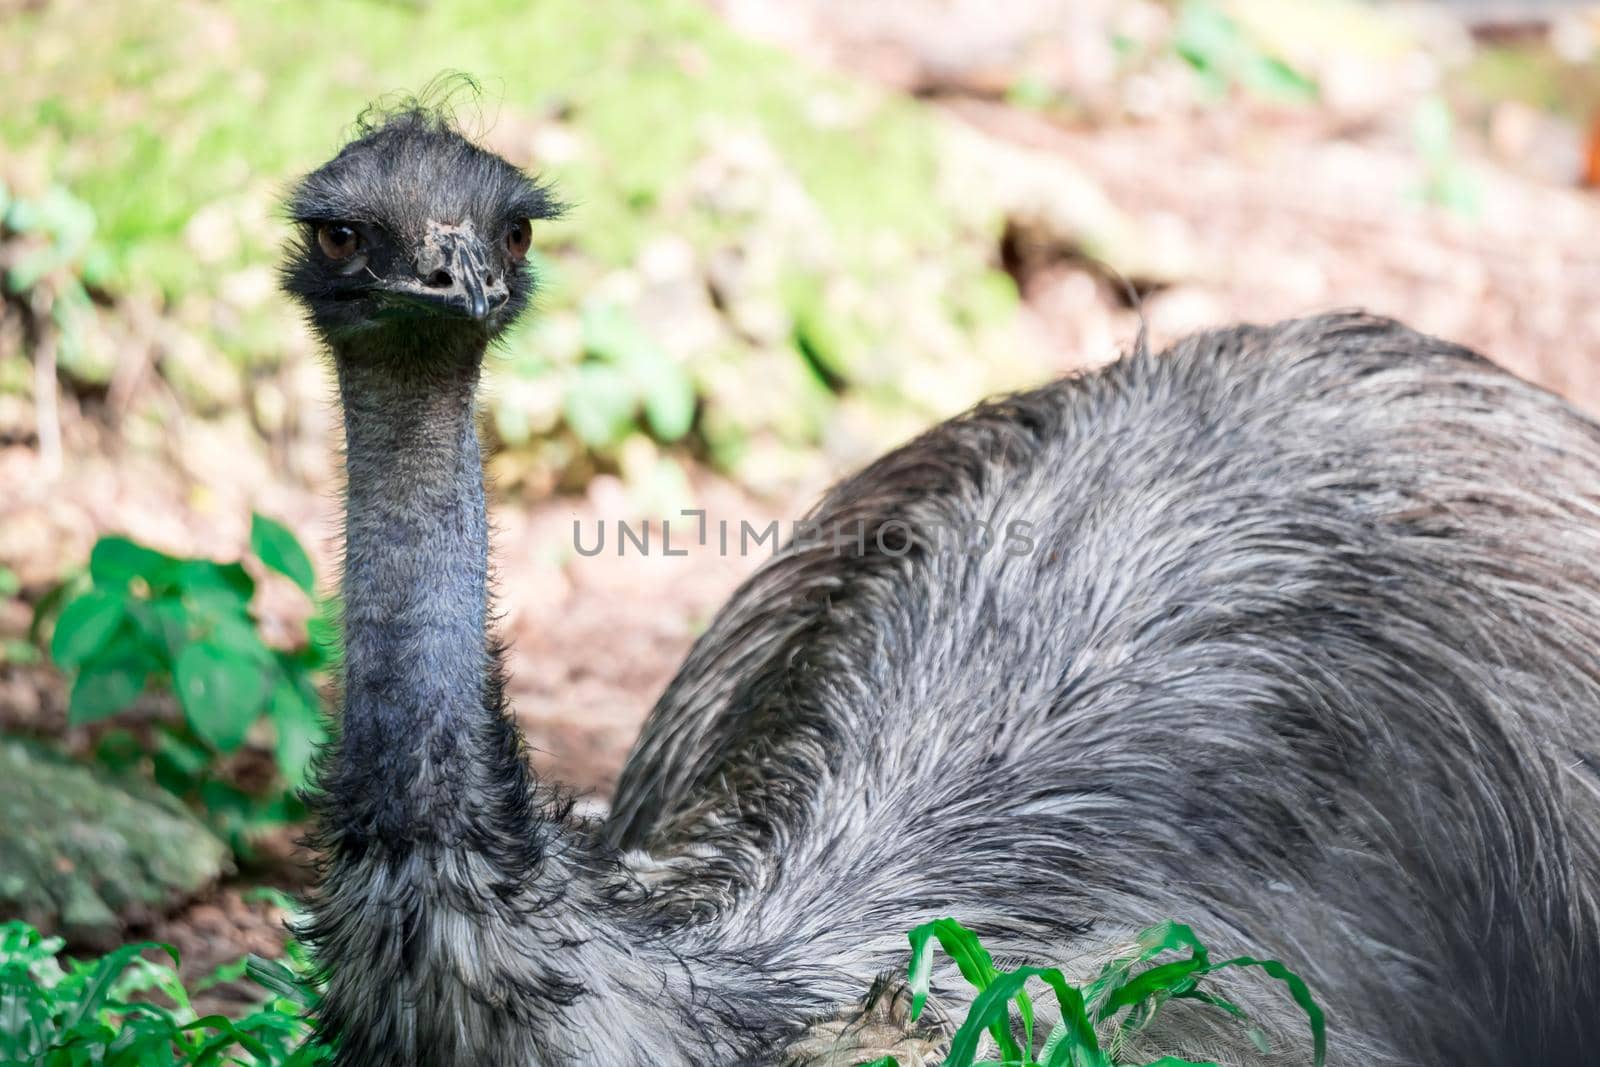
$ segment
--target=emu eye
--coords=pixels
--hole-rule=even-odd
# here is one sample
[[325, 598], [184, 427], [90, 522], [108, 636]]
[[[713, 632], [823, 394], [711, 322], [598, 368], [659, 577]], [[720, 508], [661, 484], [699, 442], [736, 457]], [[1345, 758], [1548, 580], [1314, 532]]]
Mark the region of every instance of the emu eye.
[[528, 219], [521, 219], [516, 222], [507, 233], [505, 240], [506, 249], [515, 263], [523, 261], [529, 249], [531, 242], [531, 226]]
[[338, 261], [347, 259], [358, 250], [360, 243], [360, 236], [354, 227], [346, 223], [333, 222], [319, 224], [316, 231], [317, 241], [322, 252], [332, 260]]

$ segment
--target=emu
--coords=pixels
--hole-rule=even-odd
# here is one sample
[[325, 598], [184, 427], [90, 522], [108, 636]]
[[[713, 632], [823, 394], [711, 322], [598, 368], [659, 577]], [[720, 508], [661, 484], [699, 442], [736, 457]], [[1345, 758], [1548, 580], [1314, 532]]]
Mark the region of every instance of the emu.
[[[1600, 426], [1462, 348], [1356, 312], [1198, 334], [1159, 356], [1139, 349], [1105, 369], [985, 404], [900, 448], [829, 491], [810, 517], [829, 536], [787, 547], [742, 586], [697, 643], [644, 726], [605, 822], [582, 819], [530, 770], [506, 707], [493, 616], [475, 395], [486, 351], [531, 301], [530, 228], [557, 210], [545, 188], [427, 111], [388, 114], [298, 185], [289, 208], [301, 227], [284, 278], [332, 355], [348, 442], [342, 716], [313, 795], [324, 865], [303, 932], [328, 976], [318, 1024], [344, 1066], [672, 1067], [858, 1063], [888, 1052], [930, 1064], [966, 1004], [952, 972], [936, 972], [937, 1011], [913, 1026], [891, 976], [904, 967], [906, 929], [947, 914], [974, 928], [1004, 961], [1060, 962], [1085, 975], [1153, 921], [1187, 920], [1221, 951], [1279, 957], [1304, 974], [1330, 1014], [1331, 1064], [1576, 1065], [1600, 1062]], [[1222, 988], [1266, 1026], [1272, 1053], [1256, 1053], [1220, 1013], [1173, 1004], [1144, 1049], [1239, 1065], [1309, 1063], [1303, 1017], [1270, 983], [1241, 973]], [[993, 544], [945, 535], [981, 523], [1010, 534]]]

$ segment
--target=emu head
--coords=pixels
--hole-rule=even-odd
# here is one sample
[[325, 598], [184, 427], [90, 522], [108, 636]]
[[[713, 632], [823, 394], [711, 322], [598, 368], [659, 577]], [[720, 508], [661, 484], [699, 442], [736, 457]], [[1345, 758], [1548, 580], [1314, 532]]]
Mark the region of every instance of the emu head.
[[306, 308], [314, 326], [336, 350], [356, 340], [377, 342], [378, 349], [403, 352], [423, 343], [436, 352], [442, 344], [476, 352], [508, 326], [528, 304], [535, 283], [526, 261], [533, 221], [554, 216], [559, 210], [542, 186], [507, 161], [469, 142], [437, 115], [417, 107], [362, 126], [362, 135], [302, 180], [289, 199], [288, 211], [302, 232], [283, 267], [284, 288]]

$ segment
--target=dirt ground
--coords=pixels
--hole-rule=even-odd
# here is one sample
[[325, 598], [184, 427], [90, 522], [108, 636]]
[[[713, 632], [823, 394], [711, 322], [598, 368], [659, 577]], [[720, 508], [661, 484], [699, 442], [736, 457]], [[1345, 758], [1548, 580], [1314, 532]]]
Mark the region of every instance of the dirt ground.
[[[1132, 123], [1061, 122], [1005, 101], [991, 73], [1014, 63], [1027, 34], [994, 31], [959, 64], [945, 55], [978, 5], [945, 4], [948, 21], [902, 13], [909, 5], [782, 0], [730, 0], [720, 5], [736, 23], [809, 57], [926, 97], [949, 117], [1003, 143], [1059, 155], [1096, 180], [1115, 204], [1175, 252], [1187, 269], [1146, 289], [1141, 309], [1157, 345], [1196, 328], [1242, 319], [1267, 320], [1359, 305], [1467, 344], [1600, 415], [1600, 196], [1580, 189], [1558, 162], [1563, 146], [1530, 163], [1532, 134], [1504, 133], [1460, 148], [1478, 186], [1483, 211], [1471, 220], [1411, 198], [1418, 174], [1413, 148], [1372, 105], [1279, 110], [1224, 108], [1149, 114]], [[622, 486], [602, 477], [582, 496], [499, 502], [495, 512], [502, 631], [511, 643], [512, 697], [541, 769], [602, 802], [644, 715], [708, 617], [761, 558], [697, 550], [684, 557], [580, 557], [570, 550], [574, 520], [589, 540], [599, 519], [628, 513]], [[0, 558], [22, 561], [23, 584], [46, 581], [63, 559], [82, 558], [95, 536], [114, 527], [179, 551], [203, 544], [218, 557], [246, 541], [241, 518], [253, 503], [309, 530], [336, 530], [331, 469], [305, 485], [229, 444], [248, 427], [179, 424], [175, 452], [213, 456], [209, 470], [172, 471], [95, 443], [93, 426], [80, 427], [67, 477], [51, 484], [41, 479], [33, 451], [16, 445], [0, 452], [0, 484], [23, 487], [0, 532]], [[1140, 322], [1119, 285], [1067, 249], [1005, 249], [1018, 276], [1037, 341], [1057, 349], [1062, 370], [1103, 363], [1132, 341]], [[279, 935], [276, 908], [242, 898], [243, 882], [295, 883], [290, 865], [230, 885], [151, 933], [177, 941], [195, 973], [244, 951], [269, 951]], [[43, 666], [0, 672], [0, 724], [53, 732], [65, 729], [60, 682]], [[757, 500], [709, 473], [694, 474], [696, 500], [713, 518], [759, 522], [798, 515], [808, 500]], [[4, 637], [26, 627], [25, 617], [0, 618]], [[312, 545], [324, 568], [332, 562], [332, 544]]]

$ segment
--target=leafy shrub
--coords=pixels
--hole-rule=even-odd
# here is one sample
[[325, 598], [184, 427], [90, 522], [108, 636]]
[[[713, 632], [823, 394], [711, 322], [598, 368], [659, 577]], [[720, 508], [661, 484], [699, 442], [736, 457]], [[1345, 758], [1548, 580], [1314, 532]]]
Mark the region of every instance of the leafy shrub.
[[[236, 1021], [217, 1014], [198, 1018], [177, 972], [178, 954], [172, 946], [147, 942], [126, 945], [96, 960], [61, 962], [62, 939], [44, 937], [26, 923], [0, 923], [0, 1063], [22, 1067], [163, 1067], [180, 1064], [207, 1067], [240, 1064], [309, 1067], [332, 1059], [325, 1050], [309, 1046], [305, 1011], [315, 1007], [317, 996], [303, 952], [291, 943], [287, 963], [253, 958], [220, 970], [197, 988], [248, 974], [271, 994], [259, 1009]], [[164, 953], [172, 963], [151, 961], [146, 953]]]
[[[1303, 980], [1276, 961], [1239, 957], [1215, 962], [1188, 926], [1167, 921], [1142, 932], [1137, 954], [1107, 962], [1093, 982], [1081, 989], [1070, 985], [1058, 968], [1023, 967], [1000, 973], [977, 937], [953, 919], [940, 919], [909, 932], [912, 952], [909, 969], [913, 1020], [919, 1016], [929, 996], [934, 942], [954, 959], [963, 978], [979, 991], [953, 1040], [942, 1067], [973, 1067], [982, 1034], [991, 1034], [1002, 1059], [984, 1062], [986, 1067], [1111, 1067], [1126, 1044], [1149, 1024], [1165, 1003], [1175, 999], [1192, 999], [1226, 1012], [1246, 1025], [1245, 1034], [1262, 1052], [1267, 1050], [1265, 1034], [1249, 1025], [1244, 1010], [1220, 995], [1198, 988], [1203, 978], [1226, 969], [1257, 967], [1284, 983], [1293, 999], [1306, 1012], [1313, 1035], [1316, 1067], [1325, 1062], [1325, 1020]], [[1025, 987], [1032, 980], [1041, 980], [1057, 999], [1061, 1021], [1053, 1028], [1037, 1058], [1033, 1055], [1034, 1011]], [[1181, 1067], [1195, 1062], [1166, 1055], [1145, 1067]], [[1020, 1045], [1013, 1036], [1013, 1003], [1025, 1035]], [[899, 1067], [895, 1058], [886, 1056], [863, 1067]], [[1157, 963], [1159, 956], [1187, 950], [1189, 957]], [[1102, 1045], [1101, 1031], [1109, 1031], [1109, 1040]]]
[[[172, 557], [119, 536], [107, 536], [93, 547], [87, 572], [59, 587], [38, 606], [36, 629], [45, 618], [55, 617], [49, 648], [54, 663], [73, 674], [68, 719], [74, 726], [102, 721], [129, 709], [147, 689], [170, 690], [184, 714], [181, 723], [157, 722], [151, 751], [129, 731], [112, 731], [101, 737], [98, 753], [108, 764], [124, 766], [150, 756], [157, 781], [175, 794], [201, 800], [210, 812], [247, 823], [299, 818], [301, 811], [291, 794], [255, 798], [211, 774], [218, 757], [240, 750], [256, 723], [266, 717], [273, 727], [275, 762], [289, 787], [303, 784], [309, 759], [325, 736], [317, 678], [331, 663], [333, 644], [329, 605], [324, 603], [300, 647], [291, 651], [266, 646], [249, 609], [256, 583], [241, 564]], [[290, 530], [258, 513], [252, 519], [251, 550], [264, 566], [289, 578], [309, 596], [314, 596], [315, 578], [310, 560]]]

